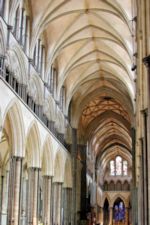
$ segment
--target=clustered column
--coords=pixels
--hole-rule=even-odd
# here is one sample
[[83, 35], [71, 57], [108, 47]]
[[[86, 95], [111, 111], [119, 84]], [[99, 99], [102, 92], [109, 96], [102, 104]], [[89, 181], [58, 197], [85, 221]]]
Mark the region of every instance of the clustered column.
[[76, 200], [77, 190], [77, 130], [73, 128], [72, 129], [72, 147], [71, 151], [72, 159], [72, 172], [73, 180], [72, 197], [72, 214], [71, 212], [72, 218], [72, 224], [75, 225], [76, 223], [76, 210], [77, 204]]
[[20, 199], [20, 188], [21, 180], [22, 162], [22, 158], [13, 156], [11, 159], [10, 166], [9, 186], [8, 203], [8, 211], [7, 224], [10, 225], [18, 225], [19, 223], [19, 217]]
[[43, 189], [44, 188], [43, 192], [44, 190], [43, 205], [43, 221], [44, 225], [50, 225], [52, 220], [51, 219], [51, 195], [52, 177], [50, 176], [43, 176], [43, 187], [44, 185]]
[[72, 198], [71, 200], [72, 196], [72, 189], [70, 188], [63, 188], [63, 224], [66, 225], [70, 225], [71, 223], [71, 206]]
[[103, 207], [100, 207], [100, 224], [103, 224]]
[[150, 142], [150, 55], [143, 59], [143, 61], [147, 68], [147, 89], [148, 105], [148, 109], [144, 111], [145, 117], [144, 126], [145, 130], [144, 141], [145, 145], [144, 146], [144, 174], [143, 174], [145, 179], [144, 182], [145, 184], [143, 188], [144, 193], [144, 221], [146, 225], [148, 225], [150, 220], [150, 203], [149, 196], [150, 192], [149, 188], [150, 184], [150, 176], [148, 168], [148, 166], [150, 158], [149, 148]]
[[125, 224], [128, 225], [129, 223], [129, 208], [127, 206], [126, 208], [125, 215], [126, 213], [125, 218], [126, 219]]
[[38, 219], [38, 201], [38, 191], [39, 175], [39, 168], [29, 168], [28, 175], [28, 205], [27, 209], [28, 211], [27, 215], [28, 214], [27, 224], [30, 225], [37, 225]]
[[109, 225], [112, 225], [113, 219], [113, 207], [110, 207], [109, 209], [109, 213], [110, 217], [108, 218], [110, 218]]
[[62, 192], [62, 183], [60, 182], [54, 182], [53, 185], [53, 208], [52, 219], [53, 217], [52, 221], [53, 219], [52, 224], [55, 225], [59, 225], [61, 224], [62, 212], [61, 208]]

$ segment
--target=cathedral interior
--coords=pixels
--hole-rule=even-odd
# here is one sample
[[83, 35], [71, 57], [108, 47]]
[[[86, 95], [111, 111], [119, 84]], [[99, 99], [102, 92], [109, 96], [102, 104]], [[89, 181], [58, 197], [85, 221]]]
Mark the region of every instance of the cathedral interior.
[[0, 225], [150, 225], [150, 106], [150, 0], [0, 0]]

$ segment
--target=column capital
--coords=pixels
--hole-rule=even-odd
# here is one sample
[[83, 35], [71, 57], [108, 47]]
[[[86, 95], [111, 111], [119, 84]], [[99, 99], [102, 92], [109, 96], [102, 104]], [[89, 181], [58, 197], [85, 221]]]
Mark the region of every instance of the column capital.
[[13, 28], [13, 26], [12, 25], [8, 25], [7, 27], [10, 32]]
[[68, 190], [72, 190], [72, 187], [63, 187], [63, 189]]
[[144, 59], [143, 57], [143, 62], [146, 67], [150, 68], [150, 55], [146, 56]]
[[24, 158], [21, 156], [17, 156], [13, 155], [12, 154], [11, 159], [16, 159], [16, 161], [22, 160]]
[[63, 185], [63, 182], [57, 181], [53, 181], [53, 184]]
[[51, 175], [43, 175], [42, 177], [49, 179], [52, 179], [54, 177]]
[[144, 108], [146, 109], [141, 110], [141, 113], [147, 116], [148, 114], [148, 108]]
[[40, 171], [41, 169], [42, 168], [34, 167], [30, 166], [32, 167], [28, 167], [29, 170]]
[[33, 64], [31, 63], [33, 63], [33, 59], [32, 58], [28, 58], [29, 63]]

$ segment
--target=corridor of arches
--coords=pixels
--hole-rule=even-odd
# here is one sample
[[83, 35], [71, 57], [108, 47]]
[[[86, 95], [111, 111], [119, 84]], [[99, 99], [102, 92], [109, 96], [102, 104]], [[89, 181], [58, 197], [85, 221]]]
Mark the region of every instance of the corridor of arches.
[[0, 225], [150, 225], [150, 216], [150, 95], [150, 0], [0, 0]]

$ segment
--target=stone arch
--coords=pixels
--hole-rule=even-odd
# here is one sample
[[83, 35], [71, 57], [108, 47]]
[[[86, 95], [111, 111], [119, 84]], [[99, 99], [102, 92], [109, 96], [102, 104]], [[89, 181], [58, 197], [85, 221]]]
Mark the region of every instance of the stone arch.
[[117, 191], [121, 191], [122, 189], [122, 184], [121, 180], [118, 180], [116, 183], [116, 189]]
[[[134, 110], [134, 105], [132, 103], [131, 99], [130, 99], [126, 96], [115, 90], [111, 88], [109, 88], [105, 86], [106, 87], [100, 87], [96, 89], [93, 90], [85, 96], [86, 95], [81, 95], [83, 96], [77, 99], [76, 100], [77, 103], [76, 106], [73, 104], [72, 103], [71, 108], [74, 110], [74, 114], [77, 116], [74, 116], [74, 120], [72, 117], [72, 124], [75, 128], [77, 126], [80, 118], [80, 115], [83, 110], [85, 106], [86, 105], [87, 105], [90, 100], [91, 99], [100, 96], [102, 96], [104, 92], [105, 93], [109, 96], [110, 96], [115, 99], [120, 103], [124, 105], [128, 111], [131, 118], [132, 124], [134, 120], [132, 113]], [[67, 110], [69, 111], [70, 100], [67, 104]]]
[[55, 112], [55, 103], [53, 98], [49, 95], [49, 97], [48, 95], [45, 101], [44, 108], [44, 112], [50, 120], [51, 121], [53, 121], [54, 122], [56, 118], [54, 117], [56, 117]]
[[107, 199], [110, 207], [111, 203], [111, 200], [108, 194], [106, 193], [103, 197], [102, 203], [102, 207], [104, 207], [105, 200]]
[[1, 132], [0, 149], [0, 168], [1, 174], [3, 174], [7, 171], [5, 171], [6, 167], [9, 171], [9, 165], [10, 167], [9, 161], [10, 163], [10, 157], [12, 154], [11, 150], [13, 149], [11, 149], [12, 143], [12, 131], [9, 117], [7, 116], [9, 115], [6, 115], [5, 122], [4, 121], [4, 125], [5, 126], [1, 127], [0, 133]]
[[24, 57], [18, 46], [14, 45], [15, 46], [11, 46], [13, 47], [7, 51], [6, 58], [6, 66], [8, 66], [10, 70], [14, 73], [14, 75], [18, 80], [20, 83], [27, 84], [28, 80], [27, 65], [25, 65], [25, 62]]
[[41, 166], [41, 148], [41, 140], [38, 126], [36, 122], [34, 121], [33, 120], [28, 130], [26, 138], [26, 152], [28, 167], [33, 167], [40, 168]]
[[56, 124], [56, 128], [59, 133], [64, 133], [65, 126], [64, 125], [64, 118], [61, 112], [59, 111], [58, 110]]
[[42, 158], [42, 169], [43, 175], [50, 176], [54, 175], [53, 174], [54, 167], [53, 162], [53, 148], [51, 139], [49, 135], [48, 134], [43, 145], [43, 146], [42, 150], [43, 149], [42, 153], [43, 151]]
[[130, 191], [130, 185], [128, 181], [126, 179], [123, 184], [123, 190], [126, 191]]
[[115, 189], [115, 184], [114, 180], [112, 180], [109, 182], [109, 186], [108, 186], [110, 191], [114, 191]]
[[128, 205], [128, 199], [125, 199], [125, 198], [122, 194], [118, 193], [113, 197], [112, 202], [112, 208], [114, 204], [117, 199], [120, 198], [124, 203], [125, 207], [129, 206]]
[[61, 150], [58, 150], [55, 156], [54, 165], [54, 177], [53, 182], [62, 182], [63, 184], [64, 178], [64, 164], [65, 166], [64, 162], [64, 158], [62, 153]]
[[108, 191], [108, 181], [105, 181], [104, 184], [104, 190], [107, 191]]
[[13, 99], [8, 105], [4, 113], [2, 127], [4, 126], [5, 121], [7, 114], [12, 128], [12, 153], [15, 157], [16, 156], [24, 157], [25, 153], [24, 145], [25, 141], [25, 131], [24, 126], [22, 113], [20, 104], [18, 103], [16, 99]]
[[64, 179], [64, 187], [71, 188], [72, 186], [72, 174], [71, 163], [71, 159], [67, 158], [65, 164]]
[[37, 104], [38, 104], [42, 105], [44, 96], [41, 94], [45, 92], [44, 91], [43, 88], [42, 83], [39, 77], [35, 74], [36, 75], [31, 75], [30, 82], [29, 80], [28, 90], [30, 94]]

